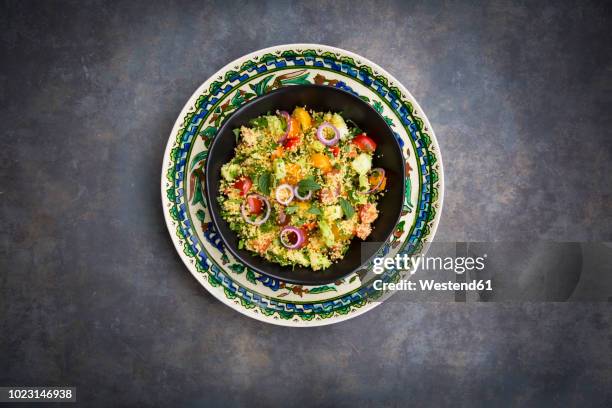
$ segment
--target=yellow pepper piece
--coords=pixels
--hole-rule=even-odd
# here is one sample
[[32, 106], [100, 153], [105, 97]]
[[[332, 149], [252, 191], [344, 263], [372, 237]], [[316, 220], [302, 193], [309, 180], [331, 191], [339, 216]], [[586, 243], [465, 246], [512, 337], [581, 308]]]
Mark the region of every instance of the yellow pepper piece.
[[302, 131], [305, 131], [312, 127], [312, 120], [310, 114], [304, 108], [300, 107], [296, 107], [293, 112], [293, 117], [297, 119], [297, 120], [300, 124]]
[[283, 148], [282, 146], [277, 146], [277, 147], [271, 154], [271, 159], [274, 160], [275, 158], [279, 158], [283, 156], [284, 153]]
[[342, 233], [341, 233], [339, 229], [335, 223], [334, 222], [331, 226], [332, 233], [336, 239], [337, 240], [343, 239], [344, 238]]
[[[378, 191], [381, 191], [385, 189], [386, 185], [386, 177], [380, 174], [378, 175], [373, 175], [369, 176], [368, 180], [370, 185], [372, 188], [377, 186], [380, 181], [380, 186], [378, 187]], [[382, 181], [381, 179], [382, 176]]]

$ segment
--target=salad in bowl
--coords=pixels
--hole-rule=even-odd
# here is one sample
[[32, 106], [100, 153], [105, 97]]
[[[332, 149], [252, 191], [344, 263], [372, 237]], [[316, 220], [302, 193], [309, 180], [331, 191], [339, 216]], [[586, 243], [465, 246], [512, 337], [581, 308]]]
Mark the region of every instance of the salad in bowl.
[[317, 111], [298, 105], [290, 112], [282, 110], [252, 118], [248, 123], [233, 129], [237, 141], [233, 157], [222, 165], [218, 200], [221, 210], [221, 216], [238, 236], [238, 247], [279, 265], [308, 267], [315, 271], [326, 269], [343, 258], [354, 239], [365, 240], [372, 232], [373, 224], [379, 215], [378, 202], [388, 185], [385, 168], [373, 166], [373, 159], [378, 152], [375, 140], [339, 112]]

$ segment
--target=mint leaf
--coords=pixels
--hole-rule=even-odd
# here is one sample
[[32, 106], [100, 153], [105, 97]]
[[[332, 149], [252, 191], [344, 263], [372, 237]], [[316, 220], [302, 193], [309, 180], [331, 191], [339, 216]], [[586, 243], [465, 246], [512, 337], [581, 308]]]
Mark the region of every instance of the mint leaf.
[[258, 187], [259, 191], [266, 195], [266, 196], [270, 194], [271, 174], [270, 172], [265, 172], [259, 176], [258, 181]]
[[297, 212], [298, 208], [298, 206], [287, 206], [284, 211], [285, 213], [290, 215], [291, 214], [295, 214]]
[[318, 215], [320, 215], [319, 216], [323, 214], [320, 208], [314, 205], [312, 206], [311, 206], [307, 212], [311, 214]]
[[313, 177], [309, 177], [300, 181], [298, 184], [298, 191], [300, 195], [300, 196], [304, 196], [308, 194], [309, 191], [316, 191], [320, 189], [321, 185], [316, 182]]
[[347, 219], [350, 219], [355, 213], [355, 212], [351, 204], [347, 200], [342, 197], [339, 197], [338, 200], [343, 212]]

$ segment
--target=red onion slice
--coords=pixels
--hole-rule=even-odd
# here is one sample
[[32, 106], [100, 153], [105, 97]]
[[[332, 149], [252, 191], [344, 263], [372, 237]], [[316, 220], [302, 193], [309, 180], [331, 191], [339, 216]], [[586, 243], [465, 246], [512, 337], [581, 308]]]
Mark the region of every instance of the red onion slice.
[[287, 138], [287, 137], [291, 130], [292, 123], [290, 114], [286, 111], [280, 111], [279, 114], [285, 118], [287, 126], [286, 131], [282, 137], [278, 141], [279, 144], [282, 144]]
[[[241, 214], [244, 220], [249, 224], [258, 226], [261, 225], [267, 221], [270, 215], [271, 211], [271, 206], [267, 198], [259, 194], [253, 194], [248, 196], [247, 195], [245, 202], [241, 206]], [[247, 201], [249, 196], [255, 196], [259, 199], [263, 201], [266, 207], [266, 211], [264, 216], [262, 218], [253, 220], [250, 219], [248, 210], [247, 205]]]
[[382, 184], [385, 178], [385, 170], [382, 168], [375, 168], [371, 170], [371, 173], [377, 172], [380, 173], [379, 180], [376, 186], [370, 188], [368, 191], [364, 192], [362, 191], [358, 191], [358, 193], [363, 194], [368, 194], [373, 192], [378, 191], [378, 190]]
[[[277, 201], [281, 204], [286, 206], [287, 205], [293, 200], [294, 196], [294, 191], [292, 187], [288, 184], [282, 184], [277, 187], [275, 194], [275, 197]], [[286, 196], [284, 198], [283, 196], [283, 192], [284, 192]]]
[[304, 201], [309, 200], [312, 196], [312, 190], [309, 190], [307, 194], [304, 196], [302, 196], [300, 195], [298, 186], [297, 186], [293, 189], [295, 197], [297, 197], [300, 201]]
[[[340, 135], [338, 129], [329, 122], [323, 122], [318, 128], [316, 134], [319, 141], [327, 146], [332, 146], [336, 144], [340, 139]], [[333, 139], [327, 139], [324, 131], [327, 129], [331, 129], [334, 133]]]
[[[281, 242], [286, 248], [291, 249], [298, 249], [303, 245], [305, 241], [305, 237], [304, 233], [301, 229], [291, 226], [287, 226], [281, 230], [279, 238]], [[289, 242], [289, 237], [291, 234], [295, 234], [295, 242], [293, 243]]]

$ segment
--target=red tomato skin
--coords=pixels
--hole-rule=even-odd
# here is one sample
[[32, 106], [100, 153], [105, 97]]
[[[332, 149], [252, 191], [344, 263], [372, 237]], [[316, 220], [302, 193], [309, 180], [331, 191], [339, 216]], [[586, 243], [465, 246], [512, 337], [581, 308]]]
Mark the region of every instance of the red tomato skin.
[[353, 138], [352, 142], [359, 148], [362, 150], [370, 152], [374, 152], [376, 150], [376, 146], [377, 146], [373, 139], [363, 133], [358, 135]]
[[254, 196], [249, 196], [247, 199], [247, 203], [249, 208], [249, 212], [252, 214], [260, 214], [262, 211], [263, 204], [261, 200], [258, 198]]
[[252, 180], [248, 177], [242, 177], [242, 178], [235, 182], [233, 186], [237, 189], [241, 191], [240, 195], [243, 196], [247, 194], [252, 185]]
[[338, 157], [340, 149], [339, 148], [336, 144], [335, 146], [331, 146], [330, 149], [334, 157]]
[[285, 149], [289, 150], [293, 147], [298, 145], [300, 141], [300, 139], [298, 138], [288, 138], [285, 142], [284, 146], [285, 148]]
[[302, 227], [300, 229], [303, 233], [304, 237], [304, 241], [300, 247], [301, 248], [305, 247], [308, 244], [309, 240], [309, 236], [308, 231], [306, 228]]

